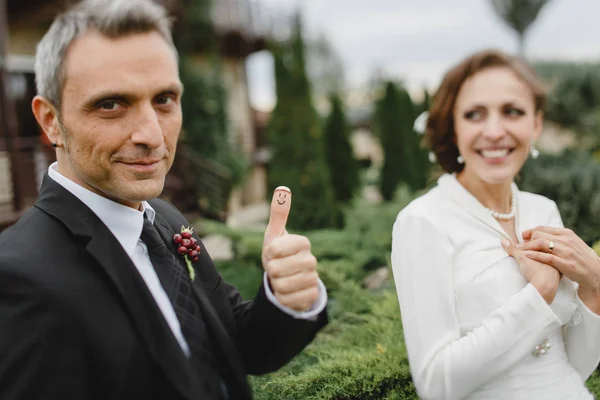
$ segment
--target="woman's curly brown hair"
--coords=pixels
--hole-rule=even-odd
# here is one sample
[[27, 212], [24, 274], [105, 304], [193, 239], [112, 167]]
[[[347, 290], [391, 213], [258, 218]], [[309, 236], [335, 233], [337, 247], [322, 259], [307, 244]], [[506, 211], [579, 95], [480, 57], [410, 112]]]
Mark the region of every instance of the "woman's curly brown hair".
[[455, 138], [454, 121], [453, 114], [457, 97], [462, 86], [467, 79], [486, 68], [497, 67], [505, 67], [514, 72], [522, 81], [528, 85], [533, 94], [536, 111], [543, 111], [546, 100], [546, 88], [536, 76], [533, 70], [519, 58], [493, 50], [484, 50], [470, 56], [448, 71], [434, 97], [429, 113], [425, 134], [425, 143], [434, 153], [438, 162], [447, 173], [460, 172], [464, 166], [456, 161], [459, 153]]

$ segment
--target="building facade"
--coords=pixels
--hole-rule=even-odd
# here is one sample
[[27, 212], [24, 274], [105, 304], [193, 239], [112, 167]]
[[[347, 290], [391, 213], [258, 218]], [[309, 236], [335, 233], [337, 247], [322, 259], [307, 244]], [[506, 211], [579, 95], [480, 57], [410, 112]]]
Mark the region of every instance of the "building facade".
[[[0, 193], [0, 229], [13, 222], [22, 212], [33, 204], [43, 175], [48, 165], [54, 161], [54, 152], [40, 130], [31, 112], [30, 103], [36, 92], [33, 62], [37, 44], [57, 14], [79, 0], [0, 0], [0, 40], [4, 45], [0, 50], [0, 90], [4, 95], [0, 100]], [[211, 14], [218, 55], [222, 69], [221, 73], [227, 92], [227, 109], [230, 139], [234, 143], [238, 143], [251, 164], [247, 181], [242, 187], [233, 189], [225, 209], [233, 211], [247, 204], [264, 201], [266, 196], [266, 170], [263, 162], [255, 162], [257, 147], [254, 114], [250, 106], [246, 73], [246, 59], [250, 54], [267, 49], [267, 40], [276, 28], [275, 19], [267, 14], [258, 3], [248, 0], [214, 0], [211, 9]], [[201, 42], [194, 46], [196, 64], [200, 69], [208, 68], [210, 56]], [[157, 0], [162, 2], [175, 17], [175, 29], [177, 29], [177, 14], [183, 12], [187, 0]]]

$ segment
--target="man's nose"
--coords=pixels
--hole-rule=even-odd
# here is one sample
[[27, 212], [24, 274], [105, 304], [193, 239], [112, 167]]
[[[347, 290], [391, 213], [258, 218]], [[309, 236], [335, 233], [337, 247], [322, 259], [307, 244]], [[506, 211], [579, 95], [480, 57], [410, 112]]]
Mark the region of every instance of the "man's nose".
[[134, 132], [131, 139], [134, 144], [144, 145], [150, 148], [159, 148], [164, 142], [164, 138], [162, 130], [156, 110], [151, 105], [147, 105], [140, 108], [138, 115], [134, 122], [137, 126], [134, 127]]

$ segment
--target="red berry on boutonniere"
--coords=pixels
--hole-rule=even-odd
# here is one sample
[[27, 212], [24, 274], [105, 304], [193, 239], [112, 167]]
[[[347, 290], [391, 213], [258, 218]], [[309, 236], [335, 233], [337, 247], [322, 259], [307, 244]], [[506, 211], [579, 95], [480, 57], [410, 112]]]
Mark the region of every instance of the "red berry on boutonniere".
[[194, 228], [182, 226], [180, 234], [174, 234], [173, 239], [174, 243], [178, 246], [177, 253], [184, 257], [188, 270], [189, 275], [192, 282], [195, 278], [195, 270], [190, 263], [198, 261], [201, 248], [198, 244], [198, 240], [192, 237], [193, 229]]

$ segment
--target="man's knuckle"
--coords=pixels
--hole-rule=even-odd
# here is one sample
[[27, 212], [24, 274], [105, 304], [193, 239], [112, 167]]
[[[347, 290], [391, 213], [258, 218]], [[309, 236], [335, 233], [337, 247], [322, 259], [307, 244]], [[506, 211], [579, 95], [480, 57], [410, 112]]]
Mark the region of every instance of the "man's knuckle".
[[290, 296], [289, 296], [285, 294], [279, 293], [277, 297], [277, 300], [283, 305], [289, 307], [290, 305]]
[[277, 260], [271, 260], [265, 265], [265, 269], [268, 275], [277, 278], [281, 276], [282, 269], [281, 271], [280, 263], [277, 262]]
[[318, 272], [314, 271], [310, 276], [310, 283], [315, 286], [319, 285], [318, 284], [319, 276]]
[[278, 291], [281, 293], [285, 294], [289, 294], [291, 291], [291, 286], [289, 282], [285, 281], [280, 281], [278, 285], [279, 286]]
[[302, 248], [309, 249], [311, 248], [311, 243], [309, 239], [305, 236], [300, 236], [299, 242]]
[[311, 269], [315, 269], [317, 265], [317, 260], [315, 256], [309, 253], [306, 257], [304, 264], [309, 268]]

